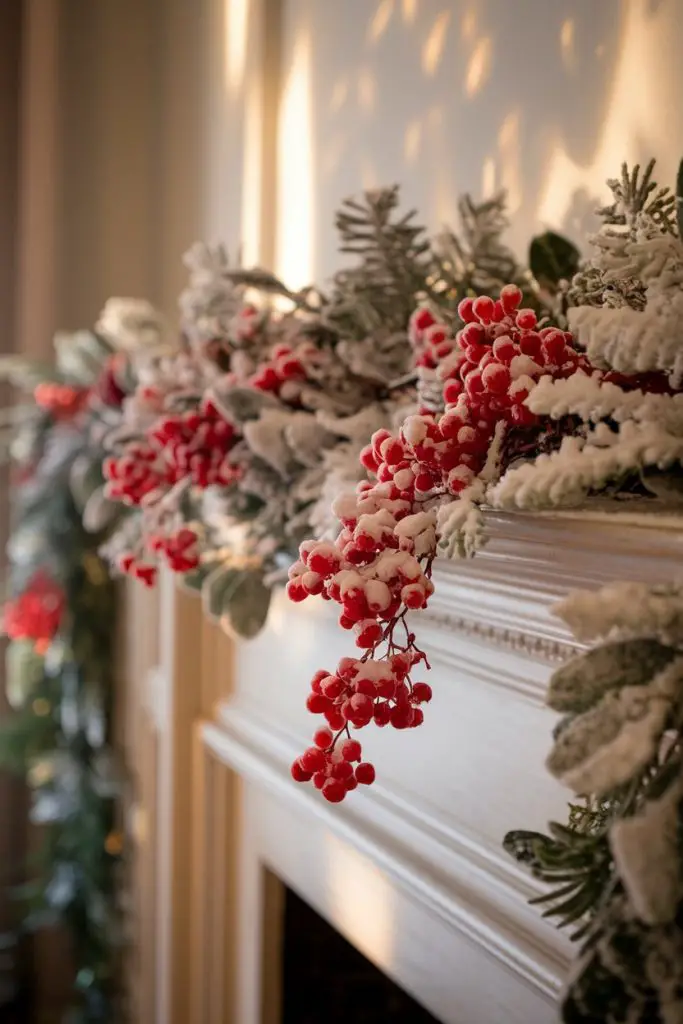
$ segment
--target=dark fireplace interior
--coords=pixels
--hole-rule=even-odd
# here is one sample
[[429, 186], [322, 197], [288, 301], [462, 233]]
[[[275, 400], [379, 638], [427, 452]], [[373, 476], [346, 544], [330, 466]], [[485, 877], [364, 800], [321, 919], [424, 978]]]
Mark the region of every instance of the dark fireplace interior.
[[282, 996], [282, 1024], [371, 1024], [440, 1024], [437, 1020], [370, 962], [307, 904], [288, 887], [285, 891]]

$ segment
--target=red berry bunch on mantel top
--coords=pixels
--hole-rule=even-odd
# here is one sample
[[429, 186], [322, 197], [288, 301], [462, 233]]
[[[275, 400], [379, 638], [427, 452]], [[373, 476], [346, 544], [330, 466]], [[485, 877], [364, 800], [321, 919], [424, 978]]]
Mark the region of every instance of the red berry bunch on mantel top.
[[296, 781], [312, 781], [328, 800], [338, 802], [359, 783], [374, 781], [374, 767], [360, 760], [361, 748], [350, 732], [372, 724], [403, 729], [419, 726], [423, 720], [422, 704], [431, 700], [431, 687], [411, 677], [417, 666], [427, 661], [406, 621], [407, 612], [425, 607], [433, 591], [431, 571], [437, 548], [436, 511], [440, 504], [458, 498], [482, 476], [495, 441], [512, 430], [529, 441], [545, 427], [524, 403], [540, 376], [566, 377], [590, 365], [574, 348], [571, 334], [539, 322], [533, 310], [519, 308], [523, 294], [515, 285], [507, 285], [496, 299], [485, 296], [461, 301], [458, 312], [464, 326], [454, 335], [425, 308], [415, 313], [409, 328], [419, 364], [435, 370], [443, 385], [444, 413], [425, 412], [406, 419], [397, 437], [386, 430], [377, 431], [361, 453], [361, 462], [377, 481], [359, 483], [355, 493], [341, 495], [333, 506], [342, 528], [334, 542], [303, 542], [299, 559], [290, 570], [288, 594], [295, 603], [317, 594], [340, 605], [339, 624], [355, 634], [356, 645], [365, 652], [359, 659], [343, 658], [333, 673], [319, 672], [313, 677], [307, 708], [326, 717], [328, 728], [317, 731], [313, 745], [291, 767]]
[[120, 455], [104, 460], [104, 471], [107, 497], [147, 510], [156, 526], [144, 533], [136, 549], [124, 551], [117, 559], [118, 568], [149, 586], [155, 584], [157, 573], [155, 558], [162, 557], [173, 571], [183, 573], [192, 571], [199, 565], [199, 546], [196, 532], [173, 516], [162, 531], [158, 524], [166, 519], [160, 512], [164, 499], [175, 486], [185, 483], [201, 491], [215, 484], [226, 486], [240, 479], [241, 467], [231, 459], [231, 451], [241, 436], [236, 428], [216, 407], [210, 399], [203, 399], [196, 409], [160, 417], [142, 438], [131, 441]]

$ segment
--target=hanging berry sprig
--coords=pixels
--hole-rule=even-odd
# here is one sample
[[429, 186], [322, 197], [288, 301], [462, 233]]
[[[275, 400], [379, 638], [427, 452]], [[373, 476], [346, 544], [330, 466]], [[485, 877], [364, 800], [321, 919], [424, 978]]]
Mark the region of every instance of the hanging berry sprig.
[[507, 285], [496, 300], [487, 296], [462, 300], [457, 311], [464, 325], [455, 336], [426, 309], [419, 309], [410, 321], [413, 346], [423, 365], [435, 369], [443, 387], [445, 411], [441, 414], [425, 411], [406, 419], [397, 437], [386, 430], [377, 431], [360, 455], [361, 462], [377, 479], [359, 484], [355, 493], [342, 495], [333, 506], [342, 528], [334, 542], [305, 541], [291, 570], [287, 594], [296, 603], [316, 594], [341, 605], [340, 626], [355, 633], [356, 645], [366, 652], [360, 659], [342, 658], [333, 674], [322, 670], [313, 677], [307, 708], [325, 717], [328, 727], [316, 731], [313, 744], [291, 767], [295, 781], [312, 781], [329, 801], [338, 802], [360, 783], [371, 783], [375, 776], [374, 766], [362, 760], [361, 744], [350, 733], [371, 723], [403, 729], [423, 723], [422, 704], [431, 700], [431, 688], [424, 682], [412, 682], [411, 672], [427, 659], [406, 623], [407, 612], [425, 608], [434, 588], [430, 577], [437, 550], [437, 509], [491, 475], [490, 458], [495, 448], [496, 472], [541, 434], [545, 424], [524, 405], [540, 376], [566, 377], [590, 366], [574, 349], [571, 334], [539, 322], [535, 311], [519, 308], [523, 295], [516, 285]]

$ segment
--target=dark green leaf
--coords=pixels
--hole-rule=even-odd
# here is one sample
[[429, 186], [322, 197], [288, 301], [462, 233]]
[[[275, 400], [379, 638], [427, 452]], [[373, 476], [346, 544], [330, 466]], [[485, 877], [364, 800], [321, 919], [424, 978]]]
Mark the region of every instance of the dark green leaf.
[[570, 281], [579, 268], [580, 254], [575, 245], [561, 235], [551, 231], [547, 231], [543, 234], [533, 238], [529, 250], [529, 266], [534, 277], [542, 287], [554, 291], [562, 280]]

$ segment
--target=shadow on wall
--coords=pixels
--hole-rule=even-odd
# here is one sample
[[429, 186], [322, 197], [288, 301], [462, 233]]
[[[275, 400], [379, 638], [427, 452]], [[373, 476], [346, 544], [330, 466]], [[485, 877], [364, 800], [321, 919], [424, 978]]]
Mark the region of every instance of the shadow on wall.
[[604, 196], [604, 179], [618, 172], [621, 161], [659, 157], [662, 180], [671, 180], [680, 148], [669, 127], [677, 122], [677, 97], [683, 93], [683, 68], [678, 60], [677, 42], [683, 35], [683, 4], [676, 0], [516, 0], [372, 0], [348, 0], [343, 4], [318, 4], [311, 0], [289, 0], [285, 8], [284, 65], [290, 64], [302, 34], [312, 41], [311, 75], [312, 105], [308, 150], [316, 157], [310, 175], [316, 277], [331, 273], [337, 265], [330, 214], [341, 198], [362, 188], [401, 181], [406, 202], [417, 206], [431, 229], [457, 221], [457, 197], [466, 190], [479, 197], [504, 186], [508, 190], [513, 224], [509, 241], [522, 251], [531, 233], [546, 224], [580, 238], [591, 225], [596, 196]]

